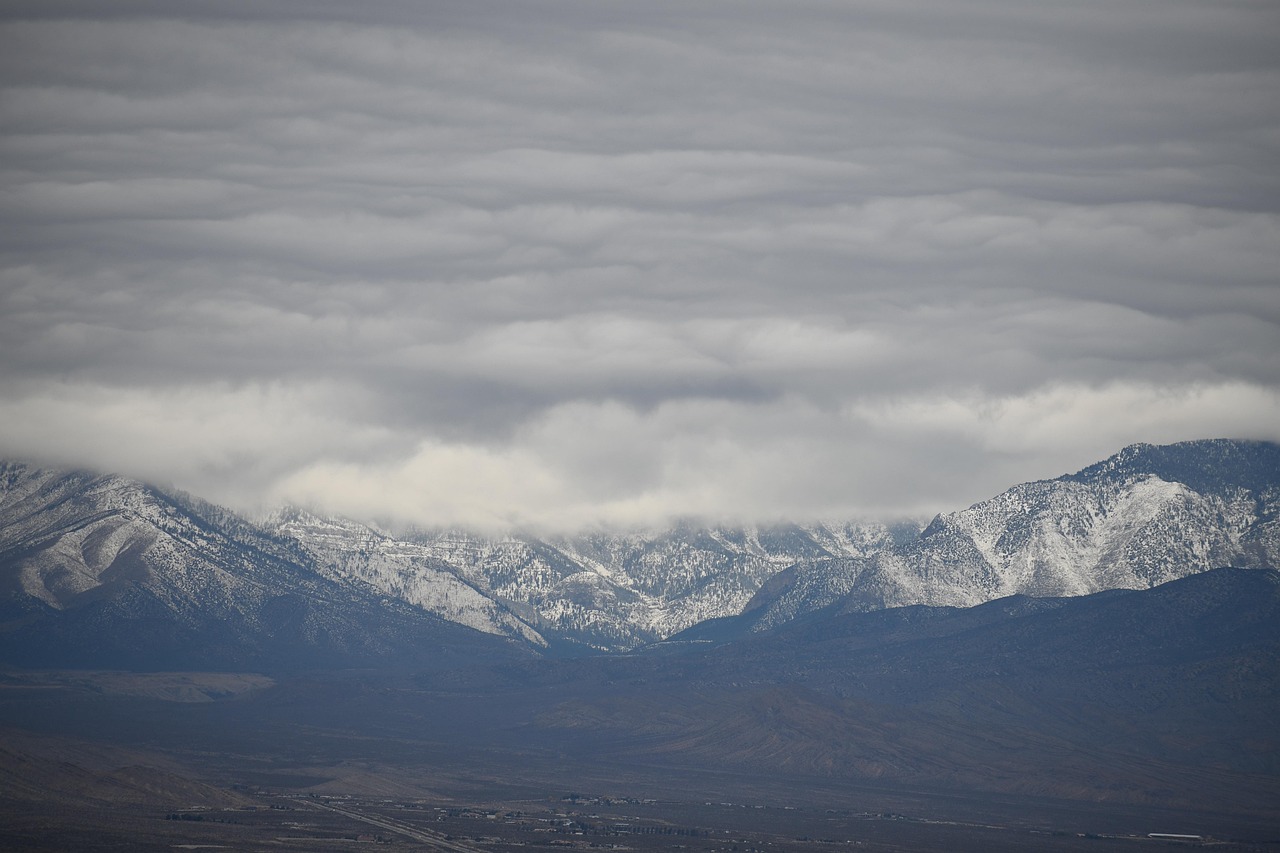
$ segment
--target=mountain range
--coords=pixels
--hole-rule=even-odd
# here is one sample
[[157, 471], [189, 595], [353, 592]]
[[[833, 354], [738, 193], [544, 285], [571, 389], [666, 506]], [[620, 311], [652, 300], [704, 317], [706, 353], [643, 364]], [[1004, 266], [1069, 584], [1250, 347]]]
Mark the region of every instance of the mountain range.
[[667, 638], [764, 631], [816, 612], [848, 613], [919, 604], [967, 607], [1010, 595], [1069, 596], [1106, 590], [1147, 588], [1219, 566], [1274, 569], [1280, 562], [1280, 446], [1264, 442], [1209, 440], [1164, 446], [1134, 445], [1075, 474], [1016, 486], [989, 500], [921, 523], [866, 521], [729, 526], [682, 523], [665, 530], [538, 537], [518, 533], [497, 537], [459, 530], [393, 530], [289, 506], [255, 522], [186, 494], [121, 477], [8, 463], [0, 467], [0, 634], [4, 659], [15, 664], [256, 669], [366, 664], [378, 661], [440, 666], [456, 658], [506, 658], [580, 651], [624, 651]]

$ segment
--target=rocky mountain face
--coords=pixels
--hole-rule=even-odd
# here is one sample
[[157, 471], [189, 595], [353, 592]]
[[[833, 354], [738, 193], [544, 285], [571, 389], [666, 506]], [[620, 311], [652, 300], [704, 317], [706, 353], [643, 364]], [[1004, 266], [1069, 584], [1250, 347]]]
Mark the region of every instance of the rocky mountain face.
[[322, 517], [291, 506], [278, 512], [262, 526], [282, 541], [293, 543], [303, 555], [302, 561], [335, 583], [357, 583], [447, 620], [490, 634], [510, 637], [540, 648], [548, 644], [532, 625], [537, 615], [526, 611], [523, 618], [515, 612], [518, 608], [508, 607], [462, 575], [433, 549], [414, 542], [398, 539], [346, 518]]
[[964, 510], [936, 517], [915, 540], [865, 557], [800, 561], [768, 581], [744, 609], [739, 625], [759, 631], [819, 610], [865, 611], [916, 604], [968, 606], [1011, 595], [1074, 596], [1110, 589], [1142, 589], [1217, 567], [1275, 568], [1280, 562], [1280, 447], [1274, 443], [1213, 440], [1163, 446], [1135, 445], [1078, 473], [1051, 480], [1023, 484]]
[[916, 534], [918, 528], [907, 524], [851, 523], [729, 528], [686, 524], [654, 533], [598, 533], [546, 539], [521, 534], [491, 538], [460, 530], [414, 531], [395, 536], [342, 519], [318, 517], [294, 508], [269, 518], [264, 526], [275, 536], [296, 542], [326, 575], [337, 580], [354, 579], [437, 615], [492, 633], [518, 637], [540, 647], [569, 645], [607, 650], [628, 649], [666, 637], [703, 620], [738, 613], [770, 575], [800, 561], [870, 555]]
[[126, 478], [7, 465], [0, 466], [0, 651], [7, 662], [33, 666], [248, 669], [327, 668], [393, 661], [425, 666], [473, 657], [484, 659], [520, 653], [518, 646], [421, 611], [357, 581], [324, 572], [296, 541], [273, 536], [227, 511], [188, 496], [170, 494]]

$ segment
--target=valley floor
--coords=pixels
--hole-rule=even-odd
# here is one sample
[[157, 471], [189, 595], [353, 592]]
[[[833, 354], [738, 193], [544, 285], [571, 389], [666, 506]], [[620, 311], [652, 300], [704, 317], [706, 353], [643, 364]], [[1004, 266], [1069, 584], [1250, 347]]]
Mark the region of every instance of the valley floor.
[[181, 850], [185, 849], [346, 851], [431, 849], [465, 853], [518, 851], [530, 848], [639, 851], [684, 850], [694, 853], [819, 853], [841, 849], [962, 853], [966, 851], [1118, 851], [1201, 849], [1269, 853], [1280, 850], [1280, 841], [1265, 826], [1247, 823], [1183, 842], [1149, 837], [1151, 832], [1188, 834], [1198, 816], [1173, 815], [1155, 810], [1106, 810], [1033, 804], [1021, 815], [1017, 803], [975, 804], [968, 820], [953, 817], [961, 802], [936, 802], [918, 795], [898, 798], [887, 791], [866, 801], [902, 801], [905, 812], [778, 806], [765, 803], [697, 802], [585, 795], [573, 800], [553, 792], [470, 802], [311, 794], [263, 789], [244, 795], [248, 803], [231, 809], [193, 808], [171, 811], [144, 806], [76, 808], [0, 802], [0, 849], [34, 851]]
[[[646, 754], [634, 741], [625, 754], [598, 752], [534, 732], [525, 713], [483, 715], [476, 709], [497, 703], [496, 695], [453, 696], [406, 705], [409, 681], [364, 673], [287, 685], [259, 677], [181, 673], [126, 676], [119, 673], [7, 673], [0, 695], [0, 850], [381, 850], [512, 851], [529, 848], [717, 853], [817, 853], [839, 849], [878, 851], [1137, 851], [1175, 848], [1280, 852], [1280, 808], [1235, 807], [1210, 791], [1203, 811], [1132, 802], [1099, 802], [761, 771]], [[459, 722], [441, 717], [451, 702], [477, 726], [467, 738]], [[1151, 839], [1149, 833], [1198, 835], [1199, 841]], [[483, 728], [505, 719], [502, 731]]]

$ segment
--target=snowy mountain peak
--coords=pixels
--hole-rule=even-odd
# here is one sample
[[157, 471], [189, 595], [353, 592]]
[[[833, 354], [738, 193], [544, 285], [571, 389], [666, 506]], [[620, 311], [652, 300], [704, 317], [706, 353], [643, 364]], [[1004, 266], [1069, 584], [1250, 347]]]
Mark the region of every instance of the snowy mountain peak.
[[1155, 476], [1167, 481], [1183, 483], [1199, 493], [1218, 494], [1233, 488], [1254, 491], [1276, 486], [1275, 472], [1280, 468], [1280, 445], [1271, 442], [1223, 439], [1205, 439], [1165, 445], [1137, 444], [1128, 446], [1113, 456], [1059, 479], [1090, 482], [1102, 479], [1123, 480], [1146, 476]]
[[1212, 440], [1161, 446], [1139, 443], [1077, 473], [1053, 480], [1024, 483], [964, 510], [935, 517], [915, 540], [860, 559], [821, 560], [798, 565], [764, 589], [750, 605], [754, 627], [763, 629], [827, 607], [861, 610], [912, 604], [971, 605], [1007, 595], [1074, 596], [1114, 588], [1144, 588], [1220, 566], [1272, 568], [1280, 563], [1280, 446], [1267, 442]]

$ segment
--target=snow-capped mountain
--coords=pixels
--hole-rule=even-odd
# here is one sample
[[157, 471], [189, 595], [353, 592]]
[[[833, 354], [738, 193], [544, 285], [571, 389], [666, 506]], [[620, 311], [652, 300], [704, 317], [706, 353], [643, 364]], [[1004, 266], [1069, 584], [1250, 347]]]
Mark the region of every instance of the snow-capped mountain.
[[122, 477], [40, 469], [20, 464], [0, 464], [0, 653], [5, 661], [27, 665], [210, 668], [259, 668], [343, 666], [397, 658], [420, 665], [459, 652], [470, 657], [514, 653], [515, 645], [434, 617], [353, 579], [332, 576], [321, 570], [296, 541], [270, 535], [232, 513], [188, 496], [173, 494]]
[[542, 539], [525, 535], [487, 537], [461, 530], [413, 531], [395, 537], [343, 519], [319, 517], [298, 509], [287, 509], [264, 522], [274, 537], [296, 540], [328, 578], [357, 580], [430, 612], [488, 632], [520, 637], [538, 646], [565, 642], [608, 650], [627, 649], [668, 636], [698, 622], [739, 612], [769, 576], [798, 561], [872, 554], [916, 533], [916, 527], [865, 523], [757, 526], [729, 528], [683, 524], [666, 531], [622, 534], [600, 533]]
[[916, 540], [863, 558], [800, 562], [770, 580], [744, 610], [744, 617], [757, 631], [827, 607], [855, 611], [916, 604], [970, 606], [1009, 595], [1074, 596], [1115, 588], [1141, 589], [1217, 567], [1273, 568], [1280, 564], [1280, 448], [1272, 443], [1213, 440], [1162, 446], [1134, 445], [1073, 475], [1016, 486], [991, 499], [934, 519]]
[[922, 525], [856, 522], [727, 527], [685, 523], [650, 532], [600, 532], [545, 538], [519, 534], [493, 537], [460, 530], [386, 531], [289, 507], [256, 524], [200, 500], [119, 477], [0, 464], [0, 651], [31, 661], [158, 660], [174, 648], [210, 667], [319, 655], [356, 661], [388, 656], [409, 662], [443, 643], [536, 653], [567, 647], [619, 651], [667, 638], [707, 620], [733, 618], [736, 630], [763, 630], [823, 608], [860, 611], [911, 604], [969, 606], [1007, 595], [1066, 596], [1117, 588], [1143, 588], [1219, 566], [1277, 567], [1280, 557], [1280, 445], [1219, 440], [1156, 447], [1139, 444], [1073, 475], [1016, 486], [996, 497]]
[[737, 613], [769, 576], [801, 559], [872, 553], [903, 533], [880, 525], [814, 525], [710, 529], [687, 525], [653, 534], [602, 534], [545, 540], [529, 536], [484, 537], [462, 531], [411, 532], [398, 537], [360, 523], [287, 508], [256, 524], [193, 496], [168, 492], [125, 477], [43, 469], [11, 462], [0, 467], [0, 624], [11, 657], [24, 647], [39, 660], [88, 662], [93, 657], [156, 662], [170, 652], [199, 647], [194, 659], [210, 667], [288, 654], [298, 658], [326, 649], [336, 658], [392, 653], [410, 656], [401, 642], [455, 624], [537, 651], [564, 645], [619, 651], [657, 640], [705, 619]]
[[394, 538], [365, 525], [345, 519], [319, 516], [291, 506], [276, 513], [265, 525], [280, 538], [296, 542], [320, 574], [339, 583], [355, 581], [440, 617], [487, 633], [512, 637], [539, 646], [546, 646], [546, 641], [527, 621], [459, 575], [455, 569], [439, 559], [432, 549], [417, 543]]

